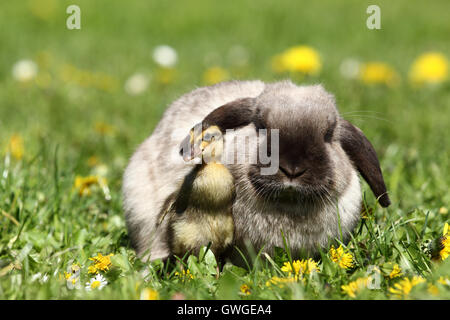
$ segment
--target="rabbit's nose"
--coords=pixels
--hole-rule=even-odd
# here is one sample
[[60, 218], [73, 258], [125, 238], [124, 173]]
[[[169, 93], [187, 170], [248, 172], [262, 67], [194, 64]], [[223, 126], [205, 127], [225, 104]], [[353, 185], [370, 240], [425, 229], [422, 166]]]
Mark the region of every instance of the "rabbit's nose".
[[294, 166], [291, 167], [287, 166], [281, 167], [283, 166], [279, 166], [280, 171], [290, 179], [293, 179], [301, 176], [308, 170], [305, 168]]

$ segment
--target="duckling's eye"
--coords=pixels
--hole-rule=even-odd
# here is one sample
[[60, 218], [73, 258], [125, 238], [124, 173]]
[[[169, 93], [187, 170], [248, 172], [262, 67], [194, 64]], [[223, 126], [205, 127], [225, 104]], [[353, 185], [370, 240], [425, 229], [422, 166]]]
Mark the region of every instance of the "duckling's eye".
[[212, 139], [213, 135], [211, 133], [207, 133], [203, 136], [203, 140], [208, 141], [210, 141]]

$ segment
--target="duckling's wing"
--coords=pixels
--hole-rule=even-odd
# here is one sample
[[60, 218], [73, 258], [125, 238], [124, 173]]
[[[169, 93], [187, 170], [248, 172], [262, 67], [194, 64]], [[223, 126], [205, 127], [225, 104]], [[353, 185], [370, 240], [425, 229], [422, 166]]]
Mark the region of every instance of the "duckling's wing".
[[176, 201], [177, 196], [175, 193], [173, 194], [167, 198], [162, 207], [160, 211], [157, 226], [158, 228], [164, 221], [164, 220], [169, 213], [174, 211], [174, 205]]

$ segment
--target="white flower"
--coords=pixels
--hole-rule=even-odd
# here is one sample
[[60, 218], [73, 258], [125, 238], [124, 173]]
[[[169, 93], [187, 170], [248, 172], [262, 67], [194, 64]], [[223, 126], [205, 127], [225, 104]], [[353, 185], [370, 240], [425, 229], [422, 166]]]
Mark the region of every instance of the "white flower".
[[173, 67], [177, 62], [177, 52], [171, 47], [167, 45], [160, 45], [155, 48], [153, 52], [153, 58], [155, 62], [161, 66], [166, 67]]
[[109, 169], [105, 164], [98, 164], [93, 170], [93, 174], [96, 175], [100, 176], [105, 177], [108, 175]]
[[350, 79], [354, 79], [358, 77], [360, 69], [360, 64], [358, 60], [352, 58], [348, 58], [343, 61], [340, 65], [340, 72], [343, 77]]
[[127, 80], [124, 87], [126, 92], [131, 95], [137, 95], [141, 94], [148, 88], [149, 84], [149, 78], [144, 74], [140, 73], [136, 73], [129, 78]]
[[12, 76], [13, 74], [14, 79], [20, 82], [26, 82], [31, 80], [35, 78], [37, 74], [38, 70], [37, 64], [30, 60], [20, 60], [14, 64], [12, 71]]
[[49, 277], [47, 274], [42, 275], [41, 271], [31, 276], [31, 278], [30, 281], [33, 282], [37, 280], [42, 284], [48, 281]]
[[40, 281], [41, 283], [45, 283], [49, 280], [49, 276], [46, 274], [45, 274], [41, 277]]
[[106, 279], [100, 274], [98, 274], [88, 282], [86, 284], [86, 290], [90, 291], [96, 289], [100, 290], [108, 283]]
[[43, 275], [39, 272], [33, 275], [32, 276], [30, 280], [30, 282], [33, 282], [41, 278], [42, 276]]

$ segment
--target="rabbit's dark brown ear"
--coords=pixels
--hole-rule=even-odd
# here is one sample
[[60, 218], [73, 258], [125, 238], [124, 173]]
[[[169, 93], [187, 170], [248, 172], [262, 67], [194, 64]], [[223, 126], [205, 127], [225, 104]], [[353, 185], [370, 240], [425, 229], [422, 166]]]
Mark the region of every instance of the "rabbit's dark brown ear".
[[211, 126], [215, 126], [219, 127], [222, 132], [225, 133], [226, 129], [234, 129], [245, 126], [253, 122], [258, 126], [258, 118], [256, 109], [253, 102], [253, 98], [243, 98], [228, 103], [217, 108], [207, 115], [202, 122], [203, 130]]
[[340, 133], [340, 142], [342, 147], [357, 168], [359, 172], [366, 181], [377, 198], [379, 203], [384, 207], [388, 207], [391, 202], [388, 195], [377, 155], [372, 145], [360, 129], [356, 127], [349, 122], [341, 118]]

